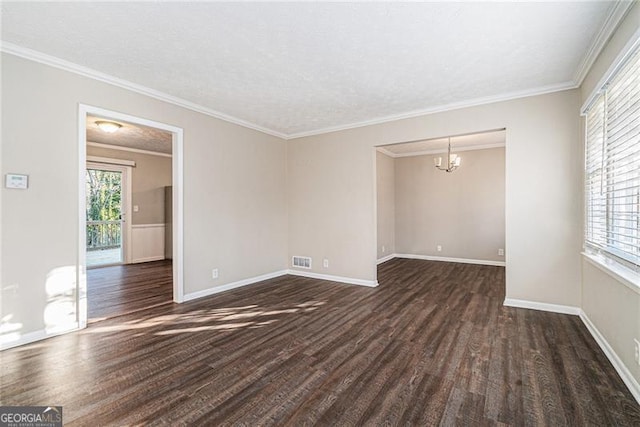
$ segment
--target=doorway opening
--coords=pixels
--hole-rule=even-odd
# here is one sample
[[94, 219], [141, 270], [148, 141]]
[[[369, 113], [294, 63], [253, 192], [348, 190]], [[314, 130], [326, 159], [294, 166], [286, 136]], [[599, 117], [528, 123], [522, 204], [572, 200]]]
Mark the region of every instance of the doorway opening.
[[375, 148], [376, 176], [376, 244], [377, 264], [380, 265], [394, 258], [474, 264], [502, 267], [506, 265], [505, 181], [506, 128], [448, 137], [411, 141], [380, 146]]
[[[183, 301], [182, 216], [182, 129], [161, 123], [95, 107], [79, 105], [79, 162], [81, 178], [79, 205], [79, 267], [77, 301], [80, 327], [86, 327], [87, 323], [127, 314], [159, 305]], [[102, 127], [108, 122], [110, 131]]]

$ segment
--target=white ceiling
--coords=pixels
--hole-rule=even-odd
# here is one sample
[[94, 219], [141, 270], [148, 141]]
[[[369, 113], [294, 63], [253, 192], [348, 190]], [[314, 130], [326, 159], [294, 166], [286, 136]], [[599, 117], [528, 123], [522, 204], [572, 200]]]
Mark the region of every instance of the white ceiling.
[[[107, 118], [103, 118], [87, 115], [86, 122], [86, 137], [88, 142], [112, 145], [162, 153], [171, 154], [172, 148], [172, 134], [169, 132], [145, 126]], [[100, 120], [113, 121], [123, 126], [114, 133], [107, 133], [103, 131], [96, 125], [96, 121], [102, 121]]]
[[190, 107], [284, 137], [293, 137], [494, 100], [575, 87], [619, 18], [615, 11], [628, 8], [612, 2], [510, 2], [342, 3], [302, 2], [295, 3], [131, 2], [1, 2], [3, 51], [24, 55], [41, 53], [89, 68], [165, 94]]
[[386, 145], [379, 147], [380, 151], [392, 157], [402, 157], [429, 154], [443, 153], [447, 152], [450, 139], [453, 153], [457, 152], [491, 148], [504, 147], [506, 142], [506, 131], [502, 129], [479, 133], [426, 140], [413, 141]]

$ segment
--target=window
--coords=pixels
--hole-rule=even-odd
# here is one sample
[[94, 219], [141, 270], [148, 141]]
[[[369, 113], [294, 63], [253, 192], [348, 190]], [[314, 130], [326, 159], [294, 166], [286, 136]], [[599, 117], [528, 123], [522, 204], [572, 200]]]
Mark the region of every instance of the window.
[[635, 271], [640, 273], [640, 48], [637, 48], [611, 77], [586, 110], [586, 127], [585, 200], [586, 204], [585, 249], [597, 253], [621, 263]]

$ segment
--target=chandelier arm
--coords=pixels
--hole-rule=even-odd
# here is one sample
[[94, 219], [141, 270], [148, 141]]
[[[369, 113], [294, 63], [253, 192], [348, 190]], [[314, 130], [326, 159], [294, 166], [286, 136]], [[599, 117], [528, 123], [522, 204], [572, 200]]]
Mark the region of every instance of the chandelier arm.
[[456, 170], [459, 166], [459, 158], [457, 155], [453, 155], [457, 157], [452, 158], [451, 147], [451, 139], [449, 136], [448, 140], [447, 157], [446, 159], [447, 163], [444, 167], [441, 165], [442, 161], [442, 157], [437, 158], [439, 159], [434, 158], [435, 167], [439, 170], [444, 171], [450, 173]]

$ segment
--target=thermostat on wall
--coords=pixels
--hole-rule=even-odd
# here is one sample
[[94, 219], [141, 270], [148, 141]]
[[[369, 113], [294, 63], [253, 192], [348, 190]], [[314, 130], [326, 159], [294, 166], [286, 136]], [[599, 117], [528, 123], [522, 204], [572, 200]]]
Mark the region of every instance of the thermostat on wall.
[[6, 174], [5, 187], [9, 189], [28, 189], [28, 175], [20, 174]]

